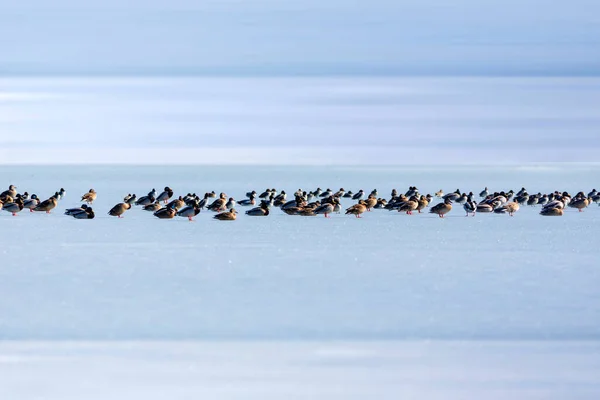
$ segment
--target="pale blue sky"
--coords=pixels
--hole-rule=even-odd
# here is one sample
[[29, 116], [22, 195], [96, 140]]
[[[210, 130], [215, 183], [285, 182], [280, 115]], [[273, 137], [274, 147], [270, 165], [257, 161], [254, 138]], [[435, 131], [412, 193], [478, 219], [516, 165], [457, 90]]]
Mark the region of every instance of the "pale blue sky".
[[0, 16], [0, 74], [177, 74], [181, 73], [276, 74], [484, 74], [590, 75], [600, 70], [600, 3], [596, 0], [578, 0], [567, 2], [532, 0], [487, 1], [483, 0], [386, 0], [362, 1], [340, 0], [240, 0], [174, 0], [168, 1], [148, 0], [87, 2], [34, 0], [17, 2], [2, 0]]

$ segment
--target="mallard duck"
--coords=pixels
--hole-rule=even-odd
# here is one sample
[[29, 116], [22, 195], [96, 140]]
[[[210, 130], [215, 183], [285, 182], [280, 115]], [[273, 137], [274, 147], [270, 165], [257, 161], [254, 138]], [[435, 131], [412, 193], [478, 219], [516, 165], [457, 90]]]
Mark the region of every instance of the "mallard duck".
[[8, 197], [9, 197], [12, 199], [16, 198], [17, 194], [17, 187], [13, 185], [10, 185], [8, 190], [4, 191], [5, 192], [0, 193], [0, 199], [4, 199], [2, 200], [6, 203], [5, 199]]
[[77, 213], [85, 212], [85, 211], [88, 207], [88, 205], [86, 204], [82, 204], [81, 207], [66, 209], [64, 213], [66, 215], [73, 215]]
[[37, 207], [39, 205], [40, 201], [36, 194], [32, 194], [29, 199], [25, 200], [24, 203], [24, 207], [29, 209], [31, 211], [29, 212], [34, 212], [35, 207]]
[[322, 214], [326, 217], [324, 218], [329, 218], [329, 214], [333, 212], [334, 208], [334, 204], [332, 203], [325, 203], [313, 209], [314, 214]]
[[63, 199], [66, 193], [66, 190], [63, 188], [61, 188], [58, 192], [58, 199], [59, 201]]
[[373, 207], [377, 204], [377, 198], [370, 196], [365, 200], [364, 204], [367, 208], [367, 212], [368, 210], [370, 212]]
[[432, 213], [437, 214], [440, 218], [444, 218], [445, 214], [449, 213], [452, 209], [452, 201], [448, 198], [446, 198], [443, 203], [440, 203], [434, 206], [430, 209], [430, 213]]
[[248, 199], [244, 199], [238, 202], [239, 205], [242, 206], [246, 207], [247, 206], [252, 206], [256, 204], [256, 194], [251, 194], [251, 195]]
[[153, 213], [154, 216], [160, 219], [170, 219], [174, 218], [178, 211], [173, 208], [169, 207], [165, 207]]
[[444, 195], [444, 193], [442, 189], [438, 190], [440, 191], [435, 192], [435, 196], [438, 198], [442, 198]]
[[92, 204], [98, 195], [94, 189], [90, 189], [89, 192], [88, 192], [82, 196], [81, 197], [81, 201], [84, 201], [89, 204]]
[[230, 209], [229, 211], [220, 213], [216, 215], [213, 217], [214, 219], [226, 221], [227, 220], [235, 220], [236, 218], [237, 213], [236, 213], [235, 209]]
[[173, 191], [170, 187], [166, 186], [164, 189], [164, 190], [157, 198], [156, 197], [157, 201], [163, 202], [166, 204], [168, 203], [169, 199], [173, 196], [174, 192]]
[[160, 210], [162, 207], [161, 203], [158, 201], [153, 202], [155, 203], [148, 204], [144, 206], [143, 205], [143, 210], [153, 212]]
[[131, 205], [127, 203], [119, 203], [113, 207], [108, 213], [108, 215], [115, 216], [119, 217], [117, 218], [122, 218], [122, 214], [123, 214], [132, 207], [131, 206]]
[[585, 197], [580, 197], [574, 199], [570, 201], [568, 205], [570, 208], [574, 208], [578, 209], [579, 212], [583, 212], [583, 209], [587, 207], [590, 203], [590, 199], [589, 199]]
[[184, 207], [185, 205], [185, 201], [184, 201], [182, 196], [177, 197], [179, 198], [173, 200], [169, 203], [167, 204], [166, 208], [172, 208], [176, 210], [176, 211]]
[[177, 212], [177, 216], [183, 217], [187, 217], [189, 221], [193, 221], [193, 217], [199, 214], [201, 210], [200, 207], [196, 206], [185, 206]]
[[216, 200], [207, 207], [208, 210], [218, 212], [222, 211], [226, 209], [225, 206], [227, 202], [226, 194], [222, 193], [221, 192], [220, 198]]
[[412, 211], [416, 210], [418, 206], [419, 203], [416, 197], [417, 196], [412, 195], [408, 201], [402, 203], [398, 208], [398, 212], [406, 212], [407, 215], [412, 215]]
[[23, 200], [17, 194], [17, 197], [14, 202], [6, 203], [4, 203], [3, 208], [3, 210], [12, 213], [13, 216], [16, 216], [19, 212], [23, 210], [24, 206]]
[[565, 213], [564, 212], [562, 208], [545, 208], [540, 211], [540, 215], [547, 216], [561, 216]]
[[70, 215], [76, 219], [94, 219], [95, 217], [94, 211], [93, 211], [92, 207], [87, 207], [87, 208], [74, 213]]
[[124, 202], [130, 204], [130, 205], [134, 205], [136, 203], [137, 199], [137, 198], [136, 194], [131, 194], [133, 195], [129, 195], [129, 197], [125, 199], [124, 198]]
[[56, 198], [52, 197], [42, 202], [37, 206], [34, 209], [34, 211], [44, 211], [49, 214], [51, 210], [55, 208], [57, 205], [58, 201]]
[[261, 205], [261, 206], [253, 208], [253, 209], [246, 211], [246, 214], [250, 216], [268, 216], [269, 214], [269, 208], [265, 205]]
[[361, 188], [358, 192], [352, 196], [352, 199], [355, 200], [361, 200], [364, 196], [364, 192]]
[[472, 216], [475, 216], [477, 209], [477, 204], [473, 201], [471, 196], [469, 196], [467, 200], [463, 205], [463, 207], [466, 213], [466, 216], [469, 216], [469, 214], [472, 214]]
[[359, 203], [352, 206], [346, 209], [345, 215], [347, 215], [351, 214], [356, 216], [356, 218], [362, 218], [361, 216], [367, 209], [366, 204], [365, 206], [364, 201], [360, 200]]

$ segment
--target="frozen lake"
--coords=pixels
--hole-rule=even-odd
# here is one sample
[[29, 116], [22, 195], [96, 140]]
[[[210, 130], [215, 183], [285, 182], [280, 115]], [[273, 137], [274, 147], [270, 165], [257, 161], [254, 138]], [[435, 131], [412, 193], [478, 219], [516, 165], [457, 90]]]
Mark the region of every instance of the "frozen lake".
[[[60, 214], [0, 213], [0, 223], [9, 234], [1, 243], [0, 278], [0, 385], [16, 398], [36, 398], [42, 392], [22, 386], [33, 375], [48, 399], [104, 398], [101, 387], [121, 387], [128, 394], [150, 399], [172, 392], [179, 399], [201, 394], [225, 399], [245, 397], [280, 398], [283, 392], [293, 398], [365, 398], [380, 392], [379, 398], [472, 398], [474, 393], [487, 398], [598, 398], [600, 303], [597, 237], [600, 209], [594, 204], [580, 214], [570, 208], [562, 218], [541, 218], [538, 208], [523, 207], [514, 217], [486, 214], [467, 219], [459, 206], [444, 220], [428, 214], [409, 216], [376, 209], [361, 219], [335, 214], [331, 219], [292, 217], [275, 210], [267, 219], [242, 216], [232, 224], [212, 220], [209, 212], [201, 213], [194, 224], [184, 219], [159, 220], [139, 208], [129, 210], [121, 221], [105, 213], [128, 193], [146, 194], [151, 188], [174, 187], [175, 193], [223, 191], [239, 200], [247, 190], [315, 188], [378, 189], [381, 197], [416, 184], [423, 193], [438, 191], [526, 188], [533, 192], [592, 190], [600, 170], [597, 164], [428, 168], [404, 167], [359, 168], [345, 167], [57, 167], [1, 166], [2, 187], [14, 182], [21, 190], [47, 197], [63, 186], [68, 191], [60, 209], [79, 205], [79, 196], [93, 186], [98, 192], [95, 221], [79, 221]], [[71, 391], [63, 388], [70, 376], [77, 377]], [[136, 385], [137, 379], [156, 383], [149, 386]], [[230, 379], [238, 389], [227, 388]]]

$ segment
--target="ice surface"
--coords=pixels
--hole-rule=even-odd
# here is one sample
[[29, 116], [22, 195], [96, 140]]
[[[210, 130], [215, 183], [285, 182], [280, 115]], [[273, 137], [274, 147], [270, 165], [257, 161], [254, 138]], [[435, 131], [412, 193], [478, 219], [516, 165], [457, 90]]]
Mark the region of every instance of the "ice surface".
[[198, 394], [221, 399], [254, 398], [454, 398], [598, 398], [600, 304], [597, 231], [600, 209], [594, 204], [581, 213], [569, 209], [561, 219], [538, 216], [539, 208], [522, 207], [516, 216], [484, 215], [466, 218], [458, 205], [445, 220], [428, 214], [410, 216], [376, 209], [359, 220], [345, 215], [306, 218], [287, 216], [276, 210], [267, 218], [240, 217], [234, 222], [213, 221], [209, 212], [202, 212], [192, 224], [185, 219], [159, 220], [139, 208], [129, 210], [121, 220], [105, 215], [127, 192], [141, 195], [169, 184], [179, 194], [216, 190], [240, 199], [248, 190], [272, 187], [292, 193], [296, 188], [377, 189], [382, 197], [416, 184], [422, 192], [489, 189], [502, 190], [526, 188], [531, 192], [592, 190], [600, 169], [597, 165], [557, 165], [517, 167], [379, 168], [323, 167], [0, 167], [1, 187], [14, 183], [21, 190], [47, 197], [63, 186], [68, 192], [59, 209], [80, 205], [79, 196], [94, 186], [99, 194], [94, 206], [98, 218], [90, 221], [75, 220], [61, 214], [0, 213], [0, 223], [5, 234], [0, 246], [0, 389], [14, 399], [118, 398], [197, 398]]
[[407, 342], [177, 342], [106, 342], [102, 343], [72, 342], [0, 342], [0, 385], [3, 399], [79, 400], [130, 399], [251, 399], [277, 400], [282, 399], [475, 399], [503, 400], [508, 399], [597, 399], [600, 394], [600, 350], [598, 342]]
[[248, 190], [274, 187], [291, 193], [298, 188], [377, 189], [387, 198], [392, 188], [403, 190], [414, 183], [424, 192], [483, 189], [502, 190], [528, 188], [530, 192], [559, 190], [592, 190], [599, 167], [583, 166], [533, 169], [476, 167], [437, 169], [378, 168], [142, 167], [4, 167], [0, 171], [6, 182], [45, 198], [63, 186], [68, 191], [60, 209], [79, 205], [79, 196], [93, 186], [99, 194], [95, 205], [97, 219], [89, 221], [74, 220], [57, 212], [51, 215], [22, 213], [16, 217], [2, 211], [0, 222], [8, 234], [0, 246], [3, 262], [0, 271], [0, 337], [8, 339], [185, 339], [211, 338], [328, 339], [436, 338], [441, 339], [598, 339], [600, 332], [600, 278], [596, 228], [600, 218], [600, 209], [594, 204], [581, 214], [570, 208], [562, 219], [538, 216], [539, 208], [522, 207], [515, 217], [486, 214], [467, 219], [458, 205], [445, 221], [429, 214], [409, 216], [377, 209], [360, 219], [336, 214], [331, 219], [290, 217], [276, 210], [268, 218], [252, 218], [242, 215], [233, 223], [213, 221], [209, 212], [201, 213], [194, 224], [185, 219], [159, 220], [139, 208], [131, 209], [121, 221], [105, 214], [129, 192], [141, 195], [169, 184], [177, 193], [223, 191], [239, 200]]

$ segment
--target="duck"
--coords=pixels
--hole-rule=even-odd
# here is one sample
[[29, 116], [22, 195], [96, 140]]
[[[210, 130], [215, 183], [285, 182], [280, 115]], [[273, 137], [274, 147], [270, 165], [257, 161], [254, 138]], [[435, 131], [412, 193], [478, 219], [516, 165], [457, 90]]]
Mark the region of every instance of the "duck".
[[[445, 200], [455, 201], [461, 197], [461, 193], [459, 189], [458, 188], [455, 192], [449, 193], [443, 196], [442, 198]], [[441, 202], [440, 204], [442, 204]]]
[[151, 203], [143, 206], [143, 210], [148, 211], [154, 212], [160, 210], [162, 207], [161, 203], [158, 201], [153, 202], [155, 203]]
[[254, 206], [256, 203], [256, 194], [251, 194], [251, 196], [247, 199], [240, 200], [238, 203], [238, 205], [246, 207], [247, 206]]
[[[329, 218], [329, 214], [331, 214], [334, 210], [335, 203], [325, 203], [313, 209], [314, 214], [323, 214], [325, 218]], [[340, 202], [336, 200], [333, 200], [337, 203], [338, 203]]]
[[246, 195], [247, 198], [250, 199], [254, 197], [255, 199], [257, 195], [257, 192], [254, 190], [250, 191], [252, 192], [247, 192]]
[[342, 198], [345, 194], [345, 192], [344, 188], [340, 188], [333, 196], [338, 198]]
[[444, 195], [444, 193], [442, 189], [438, 190], [440, 191], [435, 192], [435, 197], [440, 198], [442, 198]]
[[174, 218], [177, 213], [177, 210], [171, 207], [166, 207], [160, 209], [153, 213], [154, 216], [160, 219], [170, 219]]
[[44, 201], [39, 204], [34, 209], [34, 211], [44, 211], [48, 214], [49, 214], [51, 210], [55, 208], [57, 205], [58, 201], [56, 198], [52, 197]]
[[418, 204], [417, 209], [418, 213], [421, 213], [421, 209], [422, 210], [427, 207], [428, 207], [431, 199], [431, 195], [426, 195], [428, 196], [420, 196], [420, 198], [418, 200]]
[[303, 216], [316, 216], [314, 209], [310, 208], [302, 208], [298, 213], [298, 215]]
[[370, 196], [377, 198], [378, 197], [378, 193], [377, 189], [373, 189], [370, 194]]
[[410, 198], [410, 197], [418, 194], [418, 188], [415, 186], [409, 186], [409, 188], [405, 194], [406, 197]]
[[261, 205], [261, 206], [253, 208], [253, 209], [246, 211], [246, 214], [250, 216], [268, 216], [269, 214], [269, 209], [266, 205], [262, 204]]
[[473, 201], [471, 196], [469, 196], [467, 200], [463, 205], [467, 217], [468, 217], [470, 213], [472, 216], [475, 216], [477, 209], [477, 204]]
[[64, 214], [67, 215], [72, 215], [78, 213], [85, 212], [85, 211], [88, 207], [88, 205], [86, 204], [82, 204], [81, 207], [66, 209], [65, 210]]
[[173, 195], [174, 193], [172, 189], [170, 187], [166, 186], [164, 189], [164, 191], [156, 198], [157, 200], [165, 203], [166, 205], [170, 199]]
[[367, 209], [366, 205], [365, 205], [363, 200], [361, 200], [356, 204], [346, 209], [345, 215], [349, 215], [351, 214], [356, 216], [356, 218], [362, 218], [361, 216]]
[[76, 219], [94, 219], [95, 217], [94, 211], [93, 211], [92, 207], [87, 207], [86, 209], [76, 212], [70, 215]]
[[12, 213], [13, 216], [16, 216], [19, 212], [23, 210], [24, 206], [23, 201], [17, 194], [17, 198], [12, 202], [8, 203], [4, 203], [3, 208], [3, 210]]
[[476, 208], [476, 212], [479, 213], [492, 213], [496, 207], [497, 207], [501, 204], [497, 201], [495, 200], [489, 203], [481, 203], [477, 204]]
[[578, 209], [579, 212], [583, 212], [583, 209], [587, 207], [590, 203], [590, 199], [586, 197], [580, 197], [570, 201], [568, 205], [570, 208], [574, 208]]
[[486, 198], [489, 194], [488, 187], [485, 187], [484, 190], [482, 190], [479, 194], [480, 197], [482, 198]]
[[416, 195], [412, 195], [408, 201], [402, 203], [398, 208], [398, 212], [406, 212], [407, 215], [412, 215], [412, 211], [416, 210], [419, 204]]
[[137, 199], [137, 198], [136, 194], [129, 195], [125, 197], [124, 202], [130, 204], [130, 205], [134, 205], [136, 203]]
[[225, 194], [221, 192], [220, 198], [212, 202], [207, 208], [208, 210], [218, 212], [226, 210], [225, 206], [227, 202], [227, 198]]
[[16, 198], [17, 194], [17, 187], [11, 184], [8, 189], [0, 193], [0, 199], [4, 199], [3, 200], [8, 197], [9, 197], [12, 199]]
[[562, 208], [557, 208], [551, 207], [553, 208], [545, 208], [540, 211], [540, 215], [547, 216], [561, 216], [565, 213], [564, 212]]
[[361, 200], [364, 196], [364, 192], [361, 188], [358, 192], [352, 196], [352, 199], [355, 200]]
[[259, 195], [259, 199], [264, 199], [268, 198], [271, 194], [271, 189], [269, 189], [267, 188], [264, 192]]
[[218, 220], [227, 221], [232, 220], [236, 220], [236, 215], [237, 215], [236, 211], [232, 207], [229, 211], [220, 213], [214, 216], [213, 218]]
[[328, 188], [317, 197], [324, 198], [326, 198], [332, 196], [333, 193], [331, 189]]
[[228, 201], [225, 205], [226, 210], [227, 209], [230, 209], [235, 208], [236, 204], [236, 200], [232, 197], [230, 197]]
[[117, 218], [122, 218], [122, 214], [123, 214], [132, 207], [131, 206], [131, 205], [127, 203], [117, 203], [108, 213], [108, 215], [115, 216], [119, 217]]
[[165, 206], [168, 208], [172, 208], [176, 210], [176, 211], [180, 209], [186, 205], [184, 200], [182, 196], [177, 197], [179, 198], [173, 200]]
[[377, 203], [374, 207], [374, 209], [384, 209], [387, 204], [387, 200], [382, 198], [378, 198], [380, 199], [377, 199]]
[[34, 212], [34, 208], [38, 206], [40, 202], [40, 201], [36, 194], [32, 194], [29, 199], [25, 200], [24, 203], [24, 207], [29, 209], [31, 211], [29, 212]]
[[520, 207], [519, 203], [515, 201], [513, 202], [509, 202], [505, 204], [500, 207], [494, 209], [494, 213], [502, 214], [506, 214], [506, 213], [511, 216], [514, 216], [514, 213], [518, 211]]
[[210, 191], [212, 192], [208, 192], [208, 197], [211, 198], [216, 198], [217, 196], [215, 192], [216, 191]]
[[155, 202], [156, 200], [156, 190], [152, 189], [151, 193], [150, 191], [146, 196], [142, 196], [133, 203], [136, 205], [146, 206], [151, 204]]
[[368, 210], [370, 212], [373, 207], [377, 204], [377, 198], [373, 197], [370, 195], [365, 201], [365, 203], [364, 203], [367, 208], [367, 212]]
[[348, 191], [341, 197], [346, 198], [353, 198], [354, 194], [352, 191]]
[[82, 201], [86, 202], [87, 204], [91, 204], [96, 200], [97, 196], [97, 194], [96, 192], [93, 188], [88, 191], [89, 192], [82, 195], [81, 200]]
[[445, 214], [449, 213], [452, 209], [452, 202], [449, 198], [445, 198], [444, 202], [438, 204], [434, 206], [430, 209], [430, 213], [437, 214], [440, 218], [444, 218]]
[[193, 221], [193, 218], [201, 212], [201, 208], [198, 206], [194, 206], [188, 205], [177, 211], [177, 216], [183, 217], [187, 217], [189, 221]]
[[58, 193], [58, 199], [59, 201], [63, 199], [66, 193], [65, 189], [63, 188], [61, 188]]

